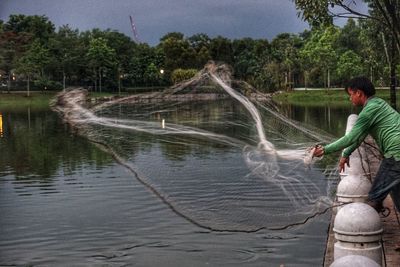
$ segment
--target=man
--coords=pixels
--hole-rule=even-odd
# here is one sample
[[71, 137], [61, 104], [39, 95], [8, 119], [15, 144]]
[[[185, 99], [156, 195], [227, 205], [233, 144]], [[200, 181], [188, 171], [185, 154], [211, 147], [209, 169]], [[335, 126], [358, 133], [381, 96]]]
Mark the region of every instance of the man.
[[400, 114], [383, 100], [375, 96], [375, 89], [372, 83], [366, 77], [356, 77], [349, 82], [345, 89], [348, 94], [353, 105], [363, 107], [355, 124], [350, 132], [341, 138], [334, 142], [325, 146], [317, 146], [313, 155], [317, 157], [344, 149], [339, 164], [340, 171], [344, 171], [346, 163], [349, 167], [349, 157], [354, 150], [360, 145], [369, 133], [376, 141], [384, 158], [377, 173], [368, 196], [368, 203], [379, 212], [383, 209], [382, 202], [390, 192], [397, 209], [400, 211]]

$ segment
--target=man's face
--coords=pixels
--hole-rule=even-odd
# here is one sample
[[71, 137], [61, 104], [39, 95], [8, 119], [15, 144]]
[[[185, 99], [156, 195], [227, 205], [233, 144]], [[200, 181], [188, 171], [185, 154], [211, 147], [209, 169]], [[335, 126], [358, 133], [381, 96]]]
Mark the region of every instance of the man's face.
[[348, 88], [347, 91], [350, 97], [350, 99], [353, 105], [356, 106], [361, 106], [363, 105], [363, 101], [362, 101], [364, 93], [360, 90], [356, 89]]

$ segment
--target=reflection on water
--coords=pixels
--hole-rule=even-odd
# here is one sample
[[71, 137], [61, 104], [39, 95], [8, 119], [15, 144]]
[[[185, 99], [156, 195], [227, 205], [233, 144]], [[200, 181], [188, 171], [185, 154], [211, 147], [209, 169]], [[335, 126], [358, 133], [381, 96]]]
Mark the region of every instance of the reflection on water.
[[[0, 265], [41, 265], [118, 266], [122, 265], [155, 266], [276, 266], [283, 264], [298, 266], [321, 266], [328, 219], [328, 214], [300, 228], [269, 232], [265, 231], [250, 234], [242, 233], [221, 233], [205, 230], [191, 224], [171, 211], [110, 157], [96, 146], [77, 136], [61, 123], [56, 114], [48, 110], [27, 110], [20, 112], [9, 110], [1, 111], [0, 168]], [[154, 139], [143, 133], [140, 141], [132, 150], [131, 156], [149, 162], [143, 155], [148, 154], [170, 164], [181, 165], [184, 172], [186, 163], [195, 158], [206, 160], [230, 160], [228, 148], [216, 145], [211, 148], [200, 142], [195, 151], [186, 146], [162, 142], [154, 143]], [[306, 108], [285, 106], [280, 108], [290, 117], [340, 135], [344, 131], [346, 114], [350, 111], [343, 108]], [[226, 104], [204, 111], [202, 116], [197, 116], [199, 124], [232, 114], [232, 107]], [[216, 132], [231, 131], [239, 138], [249, 134], [249, 129], [232, 125], [220, 125]], [[200, 109], [186, 110], [185, 117]]]
[[3, 118], [1, 112], [0, 115], [0, 138], [3, 137]]
[[347, 116], [352, 113], [358, 113], [358, 109], [354, 107], [349, 103], [349, 105], [334, 106], [328, 105], [320, 106], [322, 107], [308, 106], [284, 105], [280, 105], [281, 112], [283, 112], [286, 116], [295, 120], [318, 128], [326, 131], [326, 132], [338, 137], [342, 136], [345, 131], [347, 120]]
[[57, 172], [61, 170], [68, 173], [80, 167], [82, 163], [99, 164], [108, 163], [112, 161], [106, 154], [95, 148], [85, 140], [72, 136], [68, 130], [50, 110], [33, 112], [29, 109], [25, 112], [3, 112], [3, 138], [0, 142], [1, 147], [0, 164], [0, 174], [5, 169], [10, 170], [17, 180], [28, 180], [32, 179], [49, 180], [53, 179]]

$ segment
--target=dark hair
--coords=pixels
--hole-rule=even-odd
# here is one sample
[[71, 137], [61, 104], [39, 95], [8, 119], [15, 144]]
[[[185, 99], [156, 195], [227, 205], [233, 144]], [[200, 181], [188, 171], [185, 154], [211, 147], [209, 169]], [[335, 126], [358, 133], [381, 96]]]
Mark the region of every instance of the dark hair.
[[345, 90], [348, 94], [348, 90], [350, 90], [354, 91], [359, 90], [363, 91], [366, 96], [369, 97], [375, 95], [375, 88], [371, 81], [367, 78], [363, 76], [359, 76], [361, 77], [356, 77], [347, 82], [345, 86]]

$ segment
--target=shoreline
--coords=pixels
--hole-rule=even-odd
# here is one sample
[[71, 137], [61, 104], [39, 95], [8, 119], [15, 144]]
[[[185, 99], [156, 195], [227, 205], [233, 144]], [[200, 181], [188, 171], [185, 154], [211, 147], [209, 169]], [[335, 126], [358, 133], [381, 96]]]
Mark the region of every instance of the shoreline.
[[[346, 94], [341, 90], [297, 90], [293, 91], [287, 92], [280, 91], [269, 94], [260, 94], [261, 98], [252, 95], [248, 98], [264, 101], [262, 100], [271, 99], [276, 103], [282, 105], [314, 106], [337, 105], [350, 105], [347, 94]], [[23, 106], [28, 106], [33, 105], [44, 106], [48, 105], [51, 98], [61, 91], [31, 91], [29, 98], [26, 91], [13, 91], [9, 92], [4, 90], [0, 92], [0, 107]], [[130, 94], [123, 92], [120, 96], [118, 93], [102, 92], [90, 92], [88, 98], [94, 101], [101, 101], [105, 99], [113, 99], [121, 97], [130, 96], [136, 99], [140, 99], [146, 102], [150, 100], [153, 93], [143, 94], [144, 93]], [[170, 98], [179, 101], [179, 99], [185, 100], [211, 100], [220, 99], [212, 94], [198, 94], [198, 98], [196, 95], [191, 95], [187, 97], [178, 96]], [[390, 99], [390, 92], [386, 89], [378, 89], [376, 95], [387, 101]], [[400, 104], [400, 96], [398, 96], [397, 103]]]

